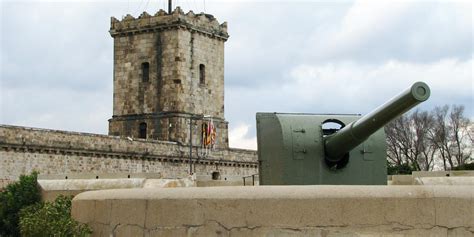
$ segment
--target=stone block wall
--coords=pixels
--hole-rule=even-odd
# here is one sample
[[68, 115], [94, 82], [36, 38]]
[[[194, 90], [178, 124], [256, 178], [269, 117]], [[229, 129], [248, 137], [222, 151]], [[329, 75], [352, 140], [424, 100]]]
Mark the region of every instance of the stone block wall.
[[210, 175], [217, 170], [222, 175], [240, 175], [245, 176], [257, 173], [257, 156], [255, 151], [236, 149], [216, 149], [206, 156], [202, 155], [202, 150], [198, 147], [192, 147], [192, 160], [189, 162], [189, 146], [183, 146], [176, 143], [139, 139], [126, 139], [112, 136], [61, 131], [0, 125], [0, 180], [17, 180], [21, 174], [27, 174], [34, 170], [38, 171], [42, 174], [75, 174], [84, 172], [93, 173], [158, 173], [161, 178], [173, 178], [188, 177], [190, 164], [198, 175]]
[[[185, 144], [189, 144], [189, 121], [191, 116], [196, 120], [200, 120], [204, 117], [213, 119], [219, 131], [216, 146], [220, 148], [228, 148], [228, 136], [227, 123], [224, 117], [224, 44], [228, 37], [226, 23], [220, 24], [213, 16], [206, 14], [195, 14], [191, 11], [186, 14], [178, 7], [171, 15], [161, 11], [152, 16], [145, 12], [137, 18], [127, 15], [122, 21], [112, 18], [110, 33], [114, 40], [114, 104], [113, 117], [109, 121], [109, 135], [129, 137], [140, 137], [140, 124], [147, 124], [146, 137], [150, 139], [176, 141]], [[199, 137], [199, 128], [193, 136]], [[146, 72], [142, 68], [148, 64]], [[144, 78], [145, 73], [150, 76]]]
[[[111, 119], [109, 125], [109, 135], [135, 138], [139, 137], [139, 125], [144, 122], [147, 124], [147, 139], [152, 139], [164, 141], [173, 141], [185, 145], [189, 145], [190, 127], [191, 122], [192, 144], [195, 146], [201, 146], [202, 142], [201, 130], [202, 124], [210, 121], [210, 118], [194, 117], [190, 114], [176, 113], [168, 113], [164, 114], [154, 114], [138, 115], [122, 116]], [[226, 149], [228, 146], [228, 122], [224, 120], [213, 118], [213, 123], [216, 128], [216, 138], [215, 147], [222, 149]]]

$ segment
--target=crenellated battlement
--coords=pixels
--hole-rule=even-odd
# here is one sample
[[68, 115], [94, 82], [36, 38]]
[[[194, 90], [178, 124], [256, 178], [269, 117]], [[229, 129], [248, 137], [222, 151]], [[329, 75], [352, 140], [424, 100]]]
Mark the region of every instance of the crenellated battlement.
[[185, 14], [180, 7], [178, 7], [170, 14], [161, 9], [153, 16], [144, 11], [137, 19], [129, 14], [128, 14], [121, 20], [116, 19], [115, 17], [111, 17], [111, 24], [110, 33], [112, 37], [147, 32], [159, 31], [178, 28], [183, 28], [205, 34], [211, 37], [215, 37], [226, 41], [228, 37], [227, 30], [227, 22], [220, 24], [215, 17], [209, 14], [201, 13], [195, 14], [192, 10]]

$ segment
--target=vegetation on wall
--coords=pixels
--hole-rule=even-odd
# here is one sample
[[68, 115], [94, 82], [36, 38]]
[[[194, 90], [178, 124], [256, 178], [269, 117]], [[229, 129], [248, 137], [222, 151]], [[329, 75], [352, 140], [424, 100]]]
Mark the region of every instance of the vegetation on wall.
[[455, 105], [451, 106], [446, 105], [442, 107], [437, 107], [430, 111], [426, 111], [416, 110], [410, 114], [402, 116], [385, 126], [385, 131], [387, 135], [387, 148], [388, 170], [388, 174], [403, 174], [407, 172], [423, 170], [424, 171], [438, 170], [467, 169], [472, 166], [468, 164], [472, 162], [474, 133], [472, 123], [468, 118], [464, 116], [464, 107]]
[[21, 175], [19, 181], [8, 185], [6, 187], [0, 194], [0, 236], [20, 236], [20, 230], [18, 225], [19, 221], [19, 213], [21, 209], [30, 205], [40, 202], [41, 198], [40, 193], [37, 186], [37, 174], [38, 173], [34, 172], [30, 175]]
[[72, 197], [58, 196], [54, 202], [42, 202], [26, 207], [20, 211], [20, 223], [21, 235], [25, 237], [37, 237], [62, 236], [87, 236], [93, 232], [91, 230], [87, 225], [81, 224], [71, 218], [71, 205]]

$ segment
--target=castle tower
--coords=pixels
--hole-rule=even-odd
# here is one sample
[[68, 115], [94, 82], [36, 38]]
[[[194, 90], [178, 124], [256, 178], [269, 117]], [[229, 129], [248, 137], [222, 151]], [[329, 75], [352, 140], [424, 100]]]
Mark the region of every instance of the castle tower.
[[220, 24], [212, 15], [204, 14], [195, 14], [191, 11], [185, 14], [179, 7], [169, 14], [162, 10], [152, 16], [145, 12], [137, 18], [127, 15], [121, 22], [112, 16], [110, 33], [114, 40], [114, 73], [113, 116], [109, 121], [109, 135], [172, 141], [188, 145], [191, 130], [193, 139], [193, 145], [200, 145], [202, 141], [201, 131], [203, 122], [208, 123], [212, 118], [216, 131], [216, 148], [228, 148], [228, 123], [224, 118], [224, 44], [228, 37], [226, 23]]

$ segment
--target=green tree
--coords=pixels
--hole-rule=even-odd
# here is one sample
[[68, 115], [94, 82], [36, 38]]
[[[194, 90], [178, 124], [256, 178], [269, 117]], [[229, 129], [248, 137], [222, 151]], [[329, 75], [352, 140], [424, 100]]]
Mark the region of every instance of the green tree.
[[37, 174], [38, 173], [34, 172], [30, 175], [21, 175], [19, 181], [14, 183], [9, 184], [0, 194], [0, 236], [20, 236], [20, 230], [18, 225], [19, 221], [19, 213], [21, 209], [27, 206], [40, 202], [41, 198], [39, 190], [37, 184]]
[[21, 235], [25, 237], [47, 237], [56, 236], [60, 237], [75, 236], [89, 236], [92, 232], [91, 230], [87, 225], [81, 224], [71, 218], [71, 203], [72, 197], [67, 197], [59, 195], [54, 202], [42, 202], [25, 208], [20, 211], [20, 223]]

